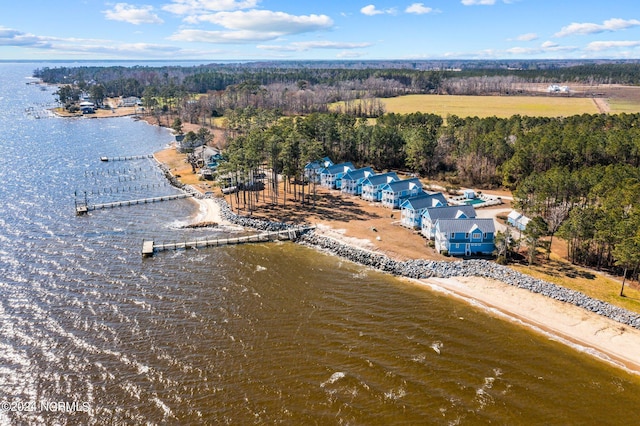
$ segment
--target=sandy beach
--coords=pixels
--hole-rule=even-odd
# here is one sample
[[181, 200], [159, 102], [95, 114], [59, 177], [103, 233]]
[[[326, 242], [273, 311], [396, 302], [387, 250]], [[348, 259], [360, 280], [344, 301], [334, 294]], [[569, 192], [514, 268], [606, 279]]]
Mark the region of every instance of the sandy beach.
[[581, 351], [589, 354], [635, 374], [640, 374], [640, 330], [626, 326], [615, 321], [567, 303], [557, 301], [541, 295], [494, 280], [475, 277], [462, 277], [454, 279], [432, 278], [415, 282], [432, 290], [450, 295], [482, 309], [499, 318], [514, 322]]

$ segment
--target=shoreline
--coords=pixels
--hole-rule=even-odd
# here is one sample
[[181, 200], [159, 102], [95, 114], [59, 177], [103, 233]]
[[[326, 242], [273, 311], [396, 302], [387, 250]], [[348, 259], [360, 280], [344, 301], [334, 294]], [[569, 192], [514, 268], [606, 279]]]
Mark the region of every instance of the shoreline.
[[431, 278], [424, 280], [410, 280], [417, 285], [427, 287], [432, 291], [450, 296], [483, 310], [490, 315], [513, 323], [603, 361], [615, 367], [620, 368], [634, 375], [640, 375], [640, 330], [625, 326], [616, 321], [567, 303], [558, 301], [496, 280], [474, 277], [459, 277], [457, 278]]
[[[577, 292], [527, 276], [509, 268], [486, 261], [467, 261], [447, 262], [420, 260], [400, 261], [393, 259], [369, 246], [363, 241], [345, 236], [334, 228], [323, 226], [319, 230], [305, 234], [296, 242], [301, 244], [379, 271], [385, 272], [435, 292], [452, 297], [483, 310], [494, 317], [511, 322], [635, 375], [640, 375], [640, 316], [622, 309], [588, 297]], [[223, 198], [215, 197], [211, 203], [224, 220], [244, 227], [263, 229], [288, 227], [288, 224], [268, 222], [235, 215]]]

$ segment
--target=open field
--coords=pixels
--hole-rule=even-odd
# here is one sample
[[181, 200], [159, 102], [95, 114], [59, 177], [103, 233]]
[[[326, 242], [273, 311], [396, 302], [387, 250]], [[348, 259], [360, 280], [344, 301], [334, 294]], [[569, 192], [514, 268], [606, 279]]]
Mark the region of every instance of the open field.
[[465, 96], [443, 95], [408, 95], [399, 97], [380, 100], [384, 103], [387, 112], [406, 114], [414, 112], [431, 113], [445, 117], [449, 115], [456, 115], [462, 117], [489, 117], [494, 116], [502, 118], [506, 118], [516, 115], [555, 117], [581, 114], [585, 113], [594, 114], [599, 112], [597, 107], [591, 98], [524, 96]]
[[387, 112], [400, 113], [404, 114], [413, 112], [434, 113], [442, 116], [455, 115], [462, 117], [469, 117], [473, 116], [484, 117], [497, 116], [505, 119], [516, 114], [520, 115], [554, 117], [582, 114], [609, 113], [613, 114], [624, 113], [640, 113], [640, 87], [615, 85], [597, 85], [591, 86], [567, 84], [575, 96], [566, 96], [562, 95], [546, 96], [546, 84], [536, 84], [522, 88], [538, 94], [534, 96], [468, 96], [446, 95], [410, 95], [393, 98], [381, 99]]

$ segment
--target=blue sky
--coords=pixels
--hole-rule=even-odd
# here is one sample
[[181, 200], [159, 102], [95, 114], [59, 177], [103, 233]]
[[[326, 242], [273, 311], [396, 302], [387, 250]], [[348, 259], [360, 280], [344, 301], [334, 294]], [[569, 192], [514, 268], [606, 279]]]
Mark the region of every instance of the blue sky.
[[109, 2], [102, 0], [23, 0], [4, 7], [0, 16], [0, 59], [203, 59], [220, 60], [259, 59], [527, 59], [640, 58], [640, 8], [637, 0], [451, 0], [376, 0], [350, 1], [321, 0], [311, 2], [300, 0], [136, 0], [125, 2]]

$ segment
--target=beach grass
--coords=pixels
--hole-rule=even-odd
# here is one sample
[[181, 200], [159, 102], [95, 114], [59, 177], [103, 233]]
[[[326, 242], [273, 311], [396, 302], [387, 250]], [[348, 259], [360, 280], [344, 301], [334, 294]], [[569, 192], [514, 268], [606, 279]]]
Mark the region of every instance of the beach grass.
[[510, 267], [524, 274], [580, 292], [588, 296], [628, 310], [632, 312], [640, 314], [640, 290], [636, 281], [627, 280], [623, 298], [619, 295], [621, 287], [621, 281], [619, 277], [614, 278], [592, 270], [575, 266], [564, 260], [552, 255], [551, 261], [532, 266], [516, 265], [510, 265]]

